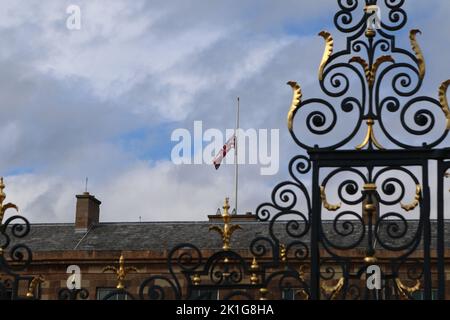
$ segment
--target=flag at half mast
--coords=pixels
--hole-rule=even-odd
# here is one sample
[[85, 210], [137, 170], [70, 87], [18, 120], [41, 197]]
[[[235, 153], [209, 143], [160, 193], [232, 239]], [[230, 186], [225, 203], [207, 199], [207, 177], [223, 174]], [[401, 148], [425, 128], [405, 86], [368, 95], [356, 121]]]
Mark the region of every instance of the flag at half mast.
[[235, 148], [235, 144], [236, 136], [237, 135], [233, 134], [220, 151], [216, 156], [213, 161], [213, 163], [215, 167], [216, 171], [220, 167], [223, 160], [231, 149], [234, 148]]
[[240, 99], [238, 96], [237, 100], [236, 119], [236, 125], [234, 134], [228, 140], [221, 150], [216, 156], [213, 161], [216, 171], [220, 167], [223, 160], [232, 148], [234, 149], [234, 154], [235, 176], [234, 182], [235, 202], [235, 208], [234, 210], [237, 215], [238, 209], [238, 151], [237, 145], [238, 141], [239, 118], [240, 108]]

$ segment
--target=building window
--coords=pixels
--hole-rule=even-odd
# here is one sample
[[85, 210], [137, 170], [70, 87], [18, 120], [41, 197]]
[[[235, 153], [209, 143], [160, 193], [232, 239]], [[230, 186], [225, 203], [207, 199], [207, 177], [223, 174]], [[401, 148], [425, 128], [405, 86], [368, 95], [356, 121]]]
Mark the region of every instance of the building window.
[[192, 299], [195, 300], [220, 300], [220, 297], [219, 290], [215, 289], [193, 289], [192, 292]]
[[306, 295], [304, 288], [284, 288], [282, 292], [282, 300], [305, 300], [307, 296]]
[[[417, 291], [412, 294], [412, 298], [415, 300], [424, 300], [425, 298], [424, 299], [425, 293], [424, 295], [424, 290], [420, 290], [418, 291]], [[431, 295], [431, 299], [433, 300], [437, 300], [438, 298], [438, 290], [436, 289], [432, 289]]]
[[[117, 288], [97, 288], [97, 300], [103, 300], [105, 297], [114, 292], [117, 291]], [[118, 293], [108, 298], [108, 300], [128, 300], [128, 295]]]

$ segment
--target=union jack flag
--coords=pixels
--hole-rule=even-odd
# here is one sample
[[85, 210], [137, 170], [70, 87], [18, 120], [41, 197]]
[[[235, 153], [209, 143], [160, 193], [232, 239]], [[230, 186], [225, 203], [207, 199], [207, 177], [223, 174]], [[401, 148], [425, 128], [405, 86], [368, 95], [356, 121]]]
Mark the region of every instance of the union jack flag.
[[222, 148], [221, 150], [216, 156], [213, 161], [213, 163], [215, 167], [216, 170], [219, 169], [220, 165], [221, 165], [222, 161], [230, 150], [236, 146], [236, 137], [234, 134], [226, 143]]

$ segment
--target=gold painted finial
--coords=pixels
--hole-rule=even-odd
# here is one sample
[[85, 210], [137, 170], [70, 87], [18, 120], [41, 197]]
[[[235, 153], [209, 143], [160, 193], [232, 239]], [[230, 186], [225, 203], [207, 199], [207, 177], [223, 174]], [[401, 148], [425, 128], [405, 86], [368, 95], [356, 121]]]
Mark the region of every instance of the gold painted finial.
[[26, 297], [30, 298], [34, 298], [35, 293], [36, 289], [40, 283], [43, 283], [45, 279], [44, 278], [42, 275], [37, 276], [39, 277], [34, 277], [30, 283], [28, 289], [27, 294], [26, 292]]
[[255, 257], [254, 256], [252, 263], [250, 267], [250, 269], [252, 272], [250, 279], [251, 284], [255, 285], [256, 284], [259, 282], [259, 278], [257, 274], [258, 270], [259, 270], [259, 266]]
[[367, 183], [363, 185], [363, 189], [366, 191], [376, 191], [377, 189], [377, 187], [375, 183]]
[[375, 37], [376, 33], [376, 31], [374, 29], [370, 28], [368, 28], [365, 33], [365, 34], [367, 38], [371, 38]]
[[378, 260], [375, 256], [376, 255], [369, 255], [371, 256], [367, 256], [364, 258], [364, 262], [369, 265], [371, 265], [376, 264]]
[[287, 250], [285, 245], [284, 244], [280, 244], [279, 246], [280, 256], [280, 260], [283, 264], [284, 263], [287, 261]]
[[18, 207], [14, 204], [10, 203], [3, 205], [4, 200], [6, 199], [6, 195], [4, 191], [5, 187], [4, 181], [3, 177], [0, 177], [0, 225], [4, 224], [3, 223], [4, 213], [5, 215], [6, 210], [11, 209], [11, 208], [16, 210], [17, 211], [18, 211]]
[[266, 288], [260, 288], [260, 295], [261, 295], [259, 300], [263, 301], [268, 300], [268, 297], [267, 297], [269, 293], [269, 290]]
[[223, 212], [222, 216], [224, 224], [222, 228], [221, 228], [217, 226], [212, 226], [208, 229], [211, 231], [215, 231], [219, 233], [221, 235], [223, 243], [223, 250], [227, 251], [230, 250], [230, 245], [231, 237], [234, 232], [239, 229], [242, 229], [240, 225], [234, 225], [230, 223], [231, 221], [231, 216], [229, 213], [230, 206], [229, 203], [229, 198], [225, 198], [225, 200], [223, 208]]
[[373, 143], [374, 146], [380, 150], [384, 150], [384, 148], [378, 141], [375, 136], [374, 132], [373, 127], [375, 123], [373, 119], [368, 119], [366, 123], [367, 123], [367, 127], [368, 126], [366, 135], [362, 143], [356, 147], [357, 150], [361, 150], [370, 143]]
[[224, 212], [223, 210], [223, 216], [224, 220], [229, 220], [226, 222], [229, 222], [230, 216], [229, 211], [230, 207], [229, 203], [229, 199], [230, 198], [226, 197], [224, 203], [223, 208]]
[[253, 257], [252, 263], [250, 268], [253, 272], [254, 271], [259, 269], [259, 266], [257, 262], [256, 257]]
[[102, 272], [111, 271], [115, 273], [116, 273], [118, 283], [116, 287], [118, 289], [123, 289], [125, 288], [124, 283], [126, 276], [131, 272], [138, 272], [137, 268], [133, 267], [125, 267], [125, 260], [122, 254], [119, 259], [119, 267], [117, 268], [113, 266], [108, 266], [104, 268]]
[[199, 275], [197, 274], [195, 274], [192, 279], [192, 284], [193, 282], [194, 286], [196, 286], [200, 285], [201, 281], [201, 279]]

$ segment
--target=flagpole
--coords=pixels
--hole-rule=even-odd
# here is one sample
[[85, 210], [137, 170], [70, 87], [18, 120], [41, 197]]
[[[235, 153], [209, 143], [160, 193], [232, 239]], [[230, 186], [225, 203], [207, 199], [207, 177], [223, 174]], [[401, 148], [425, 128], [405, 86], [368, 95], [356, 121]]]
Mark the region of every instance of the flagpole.
[[234, 177], [235, 183], [235, 206], [236, 214], [238, 214], [238, 143], [238, 139], [237, 135], [239, 127], [239, 123], [240, 103], [240, 99], [238, 96], [237, 101], [237, 112], [236, 117], [235, 138], [234, 146], [235, 154], [234, 152], [235, 168], [235, 179]]

